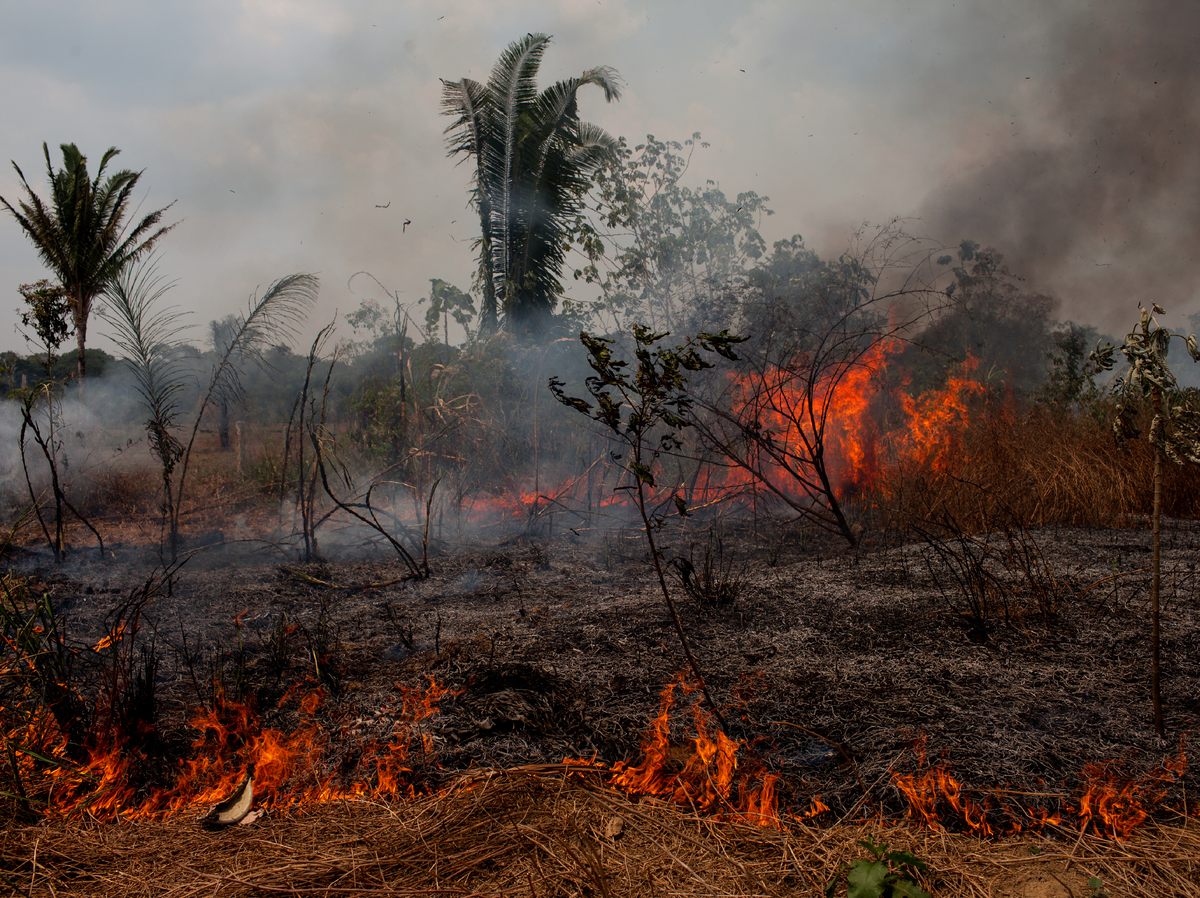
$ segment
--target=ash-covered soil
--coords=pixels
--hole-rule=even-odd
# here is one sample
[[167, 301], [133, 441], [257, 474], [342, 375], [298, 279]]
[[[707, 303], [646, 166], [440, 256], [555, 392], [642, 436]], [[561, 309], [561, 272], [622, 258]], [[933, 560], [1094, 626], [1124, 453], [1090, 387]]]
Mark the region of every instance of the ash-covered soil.
[[[923, 737], [929, 761], [944, 759], [967, 789], [1036, 793], [1040, 806], [1076, 799], [1085, 764], [1112, 760], [1131, 776], [1155, 769], [1200, 723], [1200, 527], [1174, 522], [1164, 533], [1163, 692], [1168, 738], [1161, 742], [1152, 729], [1149, 686], [1149, 533], [1132, 530], [1045, 530], [1032, 533], [1034, 577], [1009, 557], [987, 561], [996, 618], [985, 640], [972, 630], [966, 601], [946, 558], [924, 542], [849, 550], [784, 527], [725, 535], [724, 551], [744, 573], [740, 593], [731, 607], [704, 609], [673, 583], [696, 656], [736, 736], [781, 779], [784, 799], [802, 807], [819, 793], [837, 815], [900, 813], [906, 806], [890, 775], [921, 769], [913, 745]], [[613, 531], [601, 536], [511, 539], [498, 545], [453, 549], [436, 558], [428, 581], [398, 581], [402, 571], [387, 559], [300, 565], [255, 559], [234, 545], [206, 551], [185, 565], [170, 596], [158, 596], [147, 606], [140, 636], [153, 639], [159, 658], [159, 708], [175, 749], [187, 746], [187, 710], [210, 698], [214, 673], [231, 693], [249, 695], [270, 724], [287, 728], [292, 710], [271, 711], [290, 686], [321, 677], [328, 697], [319, 712], [344, 744], [388, 734], [400, 707], [400, 686], [422, 686], [430, 676], [459, 692], [430, 723], [441, 766], [448, 771], [585, 757], [634, 758], [663, 686], [685, 668], [683, 658], [638, 531]], [[133, 564], [97, 563], [44, 574], [71, 620], [73, 637], [88, 644], [104, 632], [104, 618], [142, 573]], [[675, 531], [668, 555], [688, 554], [690, 537]], [[690, 716], [679, 714], [681, 740]]]

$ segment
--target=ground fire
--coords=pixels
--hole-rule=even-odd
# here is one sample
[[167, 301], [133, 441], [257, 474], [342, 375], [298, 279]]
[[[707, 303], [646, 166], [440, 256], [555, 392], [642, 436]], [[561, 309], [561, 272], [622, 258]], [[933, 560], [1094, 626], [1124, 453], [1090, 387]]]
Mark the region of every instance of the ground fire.
[[[266, 726], [249, 706], [218, 696], [213, 706], [192, 715], [190, 749], [164, 785], [149, 784], [138, 770], [151, 760], [123, 745], [97, 741], [82, 764], [71, 761], [52, 720], [33, 720], [25, 731], [9, 730], [5, 735], [10, 745], [22, 745], [18, 768], [23, 798], [43, 806], [47, 817], [138, 820], [195, 815], [238, 787], [248, 767], [255, 772], [255, 802], [264, 810], [301, 812], [306, 806], [337, 801], [414, 799], [417, 795], [452, 787], [442, 774], [429, 722], [440, 714], [439, 704], [456, 692], [432, 680], [423, 688], [402, 688], [391, 738], [353, 746], [349, 753], [357, 760], [350, 766], [331, 755], [332, 731], [314, 718], [326, 698], [322, 689], [286, 694], [280, 705], [294, 704], [299, 723], [289, 731]], [[603, 772], [610, 787], [631, 795], [652, 797], [720, 819], [778, 828], [787, 820], [815, 820], [832, 813], [818, 794], [798, 802], [789, 789], [792, 806], [780, 806], [782, 779], [769, 769], [770, 751], [728, 736], [701, 704], [695, 688], [681, 675], [663, 688], [657, 713], [645, 731], [638, 757], [630, 760], [564, 759], [565, 769]], [[908, 816], [933, 829], [961, 829], [984, 836], [1070, 827], [1119, 839], [1127, 839], [1140, 824], [1169, 808], [1170, 787], [1187, 772], [1185, 752], [1164, 758], [1159, 768], [1137, 776], [1111, 761], [1090, 763], [1082, 770], [1082, 791], [1077, 797], [1055, 796], [1055, 807], [1015, 799], [1011, 790], [961, 784], [946, 761], [928, 762], [924, 736], [914, 745], [915, 772], [892, 774], [892, 783], [908, 804]]]

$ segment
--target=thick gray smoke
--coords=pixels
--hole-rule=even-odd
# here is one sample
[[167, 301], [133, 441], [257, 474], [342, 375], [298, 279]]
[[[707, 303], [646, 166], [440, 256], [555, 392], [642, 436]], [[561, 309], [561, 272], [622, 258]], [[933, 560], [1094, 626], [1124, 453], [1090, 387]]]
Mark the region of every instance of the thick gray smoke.
[[1039, 120], [1014, 122], [1019, 139], [1006, 142], [928, 199], [922, 217], [933, 232], [947, 239], [971, 238], [996, 247], [1007, 256], [1014, 271], [1063, 298], [1065, 314], [1117, 331], [1133, 323], [1137, 302], [1159, 301], [1179, 324], [1200, 308], [1200, 69], [1196, 45], [1200, 34], [1200, 3], [1171, 0], [1088, 4], [1049, 24], [1045, 33], [1046, 71], [1033, 85]]

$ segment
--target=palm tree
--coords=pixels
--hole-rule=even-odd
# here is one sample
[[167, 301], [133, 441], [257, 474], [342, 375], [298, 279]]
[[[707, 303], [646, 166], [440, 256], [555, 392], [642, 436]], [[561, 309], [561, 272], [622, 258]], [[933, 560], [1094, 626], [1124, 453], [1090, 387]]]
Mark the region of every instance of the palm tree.
[[33, 243], [46, 266], [55, 274], [70, 303], [78, 351], [77, 374], [81, 380], [87, 371], [85, 351], [87, 324], [93, 302], [128, 264], [147, 253], [174, 225], [157, 227], [168, 206], [144, 216], [133, 229], [126, 229], [124, 221], [130, 201], [142, 173], [124, 169], [105, 177], [106, 167], [120, 151], [113, 146], [103, 154], [94, 178], [89, 177], [86, 158], [74, 144], [61, 144], [63, 167], [56, 171], [51, 161], [47, 144], [42, 144], [51, 194], [48, 203], [31, 188], [20, 167], [12, 162], [27, 196], [15, 206], [0, 195], [0, 202], [11, 213]]
[[485, 84], [468, 79], [443, 82], [442, 113], [455, 118], [447, 130], [449, 155], [470, 159], [475, 169], [471, 195], [480, 217], [481, 233], [478, 243], [483, 294], [482, 331], [495, 332], [501, 311], [510, 330], [534, 331], [553, 309], [562, 290], [560, 279], [570, 228], [596, 171], [618, 144], [603, 129], [579, 119], [576, 93], [586, 84], [601, 87], [608, 102], [620, 98], [620, 77], [610, 67], [596, 67], [538, 92], [535, 79], [550, 36], [530, 33], [505, 49]]

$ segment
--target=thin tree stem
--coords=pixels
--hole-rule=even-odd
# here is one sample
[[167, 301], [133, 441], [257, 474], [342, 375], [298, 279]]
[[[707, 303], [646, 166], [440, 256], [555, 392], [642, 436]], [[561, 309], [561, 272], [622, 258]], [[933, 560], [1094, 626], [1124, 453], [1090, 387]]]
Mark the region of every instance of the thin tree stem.
[[[728, 726], [721, 712], [712, 698], [701, 670], [693, 654], [675, 602], [668, 587], [661, 557], [654, 538], [652, 524], [646, 509], [645, 486], [641, 479], [637, 479], [637, 504], [658, 582], [688, 665], [698, 685], [706, 704], [723, 731], [728, 733]], [[641, 453], [637, 451], [635, 460], [640, 467]]]
[[[1161, 570], [1161, 523], [1162, 511], [1163, 447], [1155, 442], [1154, 449], [1152, 525], [1151, 594], [1151, 682], [1152, 704], [1155, 729], [1160, 738], [1165, 736], [1165, 730], [1161, 697], [1160, 620]], [[1163, 398], [1161, 390], [1156, 388], [1152, 396], [1155, 417], [1161, 416]]]

